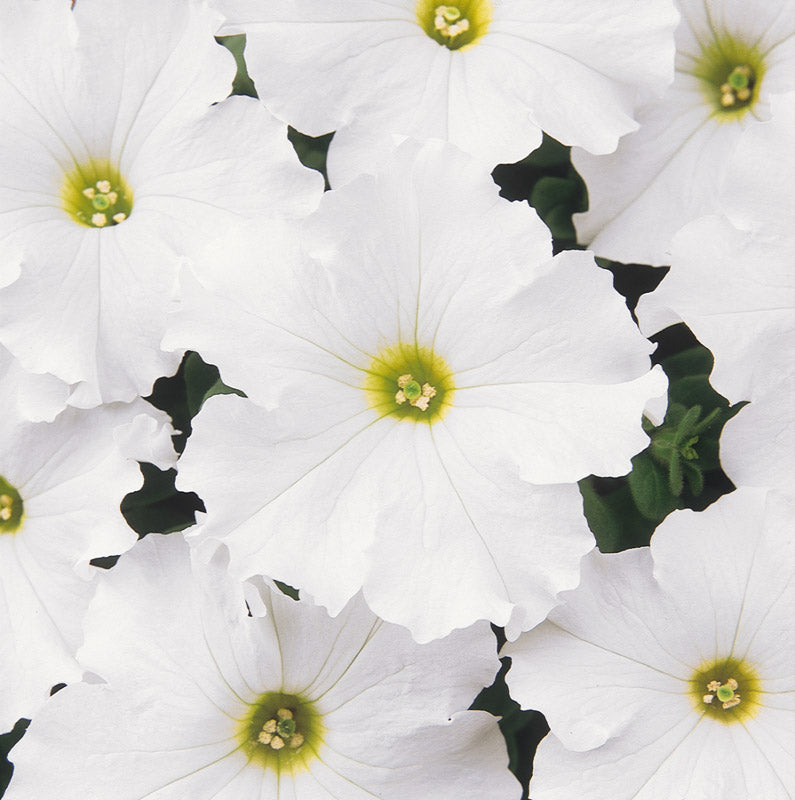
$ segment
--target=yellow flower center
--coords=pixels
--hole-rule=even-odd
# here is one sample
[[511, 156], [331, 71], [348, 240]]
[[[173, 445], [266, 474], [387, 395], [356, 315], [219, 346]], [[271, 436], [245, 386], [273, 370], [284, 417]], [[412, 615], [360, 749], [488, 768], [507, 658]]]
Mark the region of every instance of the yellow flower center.
[[362, 387], [366, 394], [368, 405], [380, 413], [403, 419], [431, 424], [442, 417], [450, 407], [455, 389], [452, 372], [445, 361], [428, 348], [417, 345], [401, 343], [383, 349], [377, 354], [366, 371], [366, 377]]
[[64, 176], [61, 192], [64, 208], [74, 221], [83, 226], [98, 228], [111, 227], [123, 222], [130, 216], [133, 206], [133, 193], [117, 168], [106, 159], [99, 159], [78, 165]]
[[760, 682], [754, 670], [742, 660], [731, 658], [706, 663], [698, 668], [691, 678], [690, 684], [695, 706], [705, 714], [723, 723], [727, 724], [753, 717], [759, 708]]
[[0, 534], [9, 533], [14, 533], [21, 527], [24, 515], [23, 501], [16, 488], [9, 483], [3, 476], [0, 476]]
[[262, 695], [251, 707], [250, 713], [240, 722], [239, 735], [242, 745], [247, 751], [251, 761], [257, 763], [264, 769], [271, 769], [278, 773], [287, 772], [294, 773], [306, 771], [311, 763], [317, 756], [322, 743], [325, 730], [322, 724], [322, 718], [311, 701], [296, 695], [277, 692], [269, 692]]
[[756, 102], [765, 71], [765, 64], [763, 56], [756, 48], [725, 34], [716, 37], [712, 43], [704, 48], [700, 56], [695, 62], [681, 61], [681, 68], [689, 72], [699, 79], [703, 94], [714, 111], [718, 120], [729, 121], [744, 115]]
[[429, 37], [451, 50], [462, 49], [477, 42], [487, 33], [492, 17], [492, 5], [490, 0], [462, 0], [452, 5], [440, 4], [434, 0], [418, 0], [415, 9], [417, 22]]

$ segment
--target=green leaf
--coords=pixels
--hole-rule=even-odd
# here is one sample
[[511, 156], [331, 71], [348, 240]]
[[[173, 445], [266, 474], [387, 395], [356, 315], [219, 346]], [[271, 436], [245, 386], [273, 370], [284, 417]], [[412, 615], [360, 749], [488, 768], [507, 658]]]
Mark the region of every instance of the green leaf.
[[316, 137], [312, 137], [302, 133], [291, 127], [288, 127], [288, 139], [292, 144], [301, 163], [308, 168], [319, 171], [324, 177], [326, 190], [330, 189], [326, 167], [328, 149], [334, 133], [332, 132]]
[[635, 547], [647, 546], [658, 520], [651, 521], [641, 514], [633, 498], [626, 478], [613, 479], [590, 476], [579, 482], [580, 491], [583, 497], [585, 514], [589, 527], [593, 533], [600, 551], [605, 552], [616, 552]]
[[682, 463], [678, 455], [674, 454], [671, 458], [669, 463], [668, 478], [668, 488], [673, 497], [679, 497], [683, 490], [684, 486], [683, 482]]
[[696, 497], [700, 496], [704, 488], [704, 472], [700, 465], [697, 465], [691, 462], [684, 462], [682, 465], [690, 492]]
[[573, 239], [577, 236], [571, 219], [573, 212], [580, 210], [580, 187], [577, 182], [569, 178], [546, 176], [540, 178], [534, 186], [530, 195], [530, 203], [537, 211], [539, 215], [548, 226], [554, 238], [559, 239]]
[[244, 58], [244, 54], [246, 39], [245, 34], [238, 34], [236, 35], [215, 37], [217, 42], [225, 47], [231, 52], [235, 59], [237, 70], [232, 86], [232, 95], [242, 95], [257, 98], [258, 96], [254, 83], [248, 74]]
[[628, 477], [628, 483], [632, 498], [640, 513], [648, 520], [660, 521], [676, 507], [676, 501], [669, 489], [669, 482], [666, 475], [650, 456], [646, 450], [632, 459], [633, 468]]
[[177, 491], [175, 485], [176, 469], [162, 471], [150, 464], [140, 464], [145, 484], [140, 490], [128, 494], [123, 498], [120, 508], [128, 524], [141, 536], [152, 532], [169, 533], [182, 530], [195, 524], [195, 511], [204, 509], [202, 502], [195, 493]]
[[241, 391], [228, 386], [221, 380], [218, 368], [203, 361], [199, 354], [195, 352], [189, 352], [184, 362], [183, 376], [185, 384], [188, 411], [192, 419], [198, 413], [206, 400], [210, 397], [217, 394], [236, 394], [240, 396], [245, 396]]
[[6, 759], [9, 752], [23, 736], [30, 722], [28, 719], [20, 719], [16, 723], [11, 731], [0, 735], [0, 797], [4, 793], [10, 781], [13, 771], [13, 765]]

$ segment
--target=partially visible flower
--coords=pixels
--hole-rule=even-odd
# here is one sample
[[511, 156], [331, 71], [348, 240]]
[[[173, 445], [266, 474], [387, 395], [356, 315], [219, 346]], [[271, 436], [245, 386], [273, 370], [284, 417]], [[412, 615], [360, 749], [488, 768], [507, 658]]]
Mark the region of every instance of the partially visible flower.
[[82, 407], [149, 394], [155, 377], [175, 371], [181, 354], [160, 351], [165, 314], [174, 293], [178, 268], [201, 244], [235, 219], [310, 211], [323, 191], [319, 175], [301, 167], [286, 137], [286, 129], [251, 98], [228, 98], [235, 67], [231, 54], [213, 40], [222, 18], [201, 2], [164, 3], [159, 0], [81, 0], [72, 13], [64, 0], [7, 0], [0, 9], [0, 140], [0, 341], [33, 373], [49, 372], [73, 387], [70, 404]]
[[638, 127], [632, 116], [640, 94], [660, 95], [672, 79], [673, 31], [678, 17], [670, 0], [561, 0], [542, 2], [523, 0], [459, 0], [450, 4], [429, 0], [278, 0], [215, 0], [229, 20], [224, 30], [246, 32], [246, 61], [262, 101], [277, 116], [307, 134], [319, 135], [356, 121], [379, 132], [448, 140], [488, 164], [517, 161], [541, 144], [542, 130], [567, 144], [576, 144], [598, 153], [613, 152], [620, 136]]
[[129, 405], [113, 404], [90, 410], [66, 409], [52, 422], [30, 423], [10, 404], [4, 405], [0, 423], [0, 583], [5, 601], [0, 609], [0, 729], [8, 730], [19, 717], [30, 717], [44, 703], [53, 684], [80, 679], [82, 671], [73, 658], [82, 640], [81, 626], [99, 570], [89, 565], [92, 558], [123, 553], [138, 539], [123, 518], [119, 506], [124, 495], [141, 487], [141, 473], [135, 459], [145, 457], [162, 467], [172, 466], [175, 460], [166, 415], [141, 400]]
[[551, 612], [547, 621], [503, 650], [513, 661], [507, 677], [512, 696], [523, 705], [544, 712], [552, 732], [537, 749], [530, 792], [534, 800], [658, 800], [665, 797], [692, 800], [789, 800], [795, 787], [795, 761], [790, 744], [795, 736], [795, 651], [790, 634], [793, 616], [793, 504], [783, 497], [757, 489], [742, 489], [723, 497], [703, 512], [675, 511], [659, 526], [648, 547], [614, 554], [593, 553], [584, 560], [582, 585], [562, 595], [563, 603]]
[[775, 489], [786, 494], [795, 494], [795, 418], [795, 378], [790, 367], [789, 373], [777, 384], [745, 406], [722, 429], [720, 441], [720, 459], [723, 470], [738, 487], [751, 486]]
[[[641, 130], [622, 139], [614, 155], [596, 157], [576, 148], [572, 153], [573, 163], [588, 185], [589, 211], [573, 216], [579, 239], [601, 256], [620, 261], [660, 265], [670, 263], [669, 244], [676, 231], [698, 217], [715, 212], [719, 188], [732, 177], [732, 153], [743, 131], [770, 116], [770, 96], [795, 89], [795, 6], [788, 0], [767, 0], [763, 3], [746, 3], [729, 0], [679, 0], [683, 18], [677, 31], [677, 73], [674, 83], [662, 99], [652, 101], [637, 113]], [[790, 150], [789, 144], [774, 156], [766, 149], [748, 152], [753, 164], [767, 159], [773, 165]], [[761, 192], [737, 196], [738, 203], [752, 214]]]
[[197, 349], [249, 398], [213, 397], [197, 416], [177, 480], [203, 497], [208, 513], [190, 536], [227, 542], [234, 575], [270, 574], [306, 590], [335, 615], [362, 586], [366, 600], [380, 617], [408, 626], [421, 642], [484, 618], [509, 627], [509, 636], [539, 623], [556, 601], [557, 592], [577, 584], [580, 557], [593, 547], [576, 481], [589, 473], [620, 476], [631, 469], [630, 458], [649, 444], [640, 422], [645, 402], [666, 392], [661, 370], [649, 371], [650, 343], [641, 336], [606, 274], [587, 253], [569, 252], [552, 259], [549, 232], [528, 206], [506, 202], [479, 163], [447, 144], [406, 142], [379, 171], [326, 194], [319, 210], [300, 231], [313, 260], [270, 235], [233, 237], [222, 251], [232, 284], [211, 298], [202, 287], [186, 288], [186, 303], [171, 325], [165, 345]]
[[149, 535], [104, 576], [85, 621], [85, 644], [78, 655], [81, 665], [104, 680], [69, 685], [49, 700], [11, 754], [16, 767], [6, 800], [113, 798], [119, 800], [239, 800], [283, 798], [294, 800], [368, 800], [520, 798], [521, 788], [508, 770], [505, 746], [495, 718], [485, 712], [466, 710], [482, 686], [491, 682], [499, 666], [493, 635], [485, 622], [430, 645], [416, 645], [405, 630], [378, 620], [358, 598], [333, 620], [320, 607], [262, 588], [266, 617], [249, 617], [240, 586], [229, 577], [218, 554], [209, 565], [192, 562], [183, 537]]
[[727, 162], [733, 178], [715, 201], [727, 216], [707, 216], [690, 223], [677, 233], [671, 244], [671, 270], [654, 292], [642, 296], [637, 311], [640, 327], [648, 336], [680, 320], [685, 322], [716, 358], [711, 381], [716, 390], [733, 402], [760, 397], [792, 370], [792, 344], [795, 333], [795, 234], [792, 221], [795, 210], [795, 148], [791, 147], [795, 120], [795, 92], [772, 98], [772, 119], [746, 130]]

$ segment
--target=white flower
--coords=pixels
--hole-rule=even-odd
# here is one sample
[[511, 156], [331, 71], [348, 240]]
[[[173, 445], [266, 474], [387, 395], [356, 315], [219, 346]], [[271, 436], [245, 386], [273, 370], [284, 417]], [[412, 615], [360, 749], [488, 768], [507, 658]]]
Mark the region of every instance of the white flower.
[[769, 391], [742, 408], [737, 415], [725, 424], [720, 436], [720, 459], [722, 468], [737, 487], [752, 486], [774, 489], [791, 495], [795, 494], [793, 479], [795, 470], [795, 379], [790, 366], [789, 374]]
[[285, 137], [286, 129], [250, 98], [226, 98], [236, 69], [231, 54], [213, 40], [221, 17], [198, 2], [165, 3], [154, 0], [81, 0], [71, 13], [65, 0], [9, 0], [0, 11], [0, 140], [0, 341], [32, 372], [50, 372], [74, 387], [70, 403], [81, 407], [148, 394], [156, 376], [176, 370], [181, 354], [160, 351], [165, 312], [174, 290], [178, 268], [194, 249], [232, 220], [264, 214], [310, 210], [321, 194], [320, 176], [301, 167]]
[[508, 770], [505, 746], [495, 718], [485, 712], [464, 710], [499, 668], [492, 633], [485, 623], [429, 645], [416, 645], [406, 631], [378, 620], [358, 598], [333, 620], [321, 608], [263, 589], [267, 617], [248, 617], [240, 585], [231, 581], [221, 563], [191, 566], [189, 550], [181, 535], [146, 537], [103, 578], [87, 616], [80, 664], [104, 680], [69, 685], [48, 702], [12, 754], [15, 769], [6, 800], [112, 798], [116, 800], [268, 800], [279, 797], [300, 800], [369, 800], [519, 798], [522, 790]]
[[[662, 100], [653, 101], [637, 112], [641, 130], [622, 139], [615, 154], [598, 158], [576, 149], [572, 153], [573, 163], [584, 179], [589, 193], [589, 212], [573, 215], [579, 239], [601, 256], [625, 262], [669, 264], [669, 242], [677, 230], [696, 218], [716, 211], [716, 196], [727, 175], [727, 162], [744, 129], [769, 116], [770, 95], [795, 89], [795, 6], [788, 0], [768, 0], [762, 3], [735, 2], [731, 0], [681, 0], [682, 21], [677, 31], [677, 77]], [[754, 162], [766, 159], [775, 164], [777, 157], [762, 149], [753, 155]], [[760, 193], [738, 198], [747, 210], [752, 208]], [[730, 81], [746, 89], [724, 88]]]
[[656, 531], [648, 548], [607, 555], [595, 552], [584, 560], [582, 584], [537, 628], [504, 649], [513, 661], [507, 677], [512, 696], [524, 706], [543, 711], [553, 732], [537, 749], [530, 792], [534, 800], [659, 800], [666, 797], [687, 800], [789, 800], [795, 787], [792, 742], [795, 735], [795, 652], [790, 634], [793, 616], [792, 562], [793, 558], [792, 518], [795, 508], [782, 497], [744, 488], [724, 497], [703, 512], [676, 511]]
[[676, 234], [671, 245], [671, 270], [657, 289], [641, 298], [636, 309], [641, 328], [648, 336], [682, 319], [713, 354], [716, 362], [710, 379], [714, 388], [732, 402], [764, 396], [784, 375], [792, 373], [792, 342], [795, 331], [795, 235], [791, 221], [795, 212], [795, 152], [791, 142], [795, 121], [795, 93], [772, 98], [772, 119], [750, 128], [742, 135], [730, 161], [731, 180], [716, 201], [727, 216], [708, 216], [692, 222]]
[[577, 584], [580, 557], [593, 546], [575, 481], [588, 474], [621, 475], [631, 469], [630, 457], [648, 445], [639, 423], [645, 402], [665, 392], [665, 375], [649, 369], [650, 344], [638, 333], [606, 273], [586, 253], [570, 252], [551, 260], [549, 231], [526, 205], [505, 202], [479, 164], [448, 144], [402, 146], [377, 177], [365, 176], [325, 196], [320, 210], [299, 233], [319, 261], [290, 254], [288, 245], [270, 235], [252, 241], [238, 235], [222, 250], [232, 286], [214, 298], [199, 290], [172, 324], [166, 345], [195, 348], [220, 368], [225, 381], [244, 390], [249, 399], [228, 396], [208, 402], [197, 419], [178, 476], [179, 485], [200, 493], [208, 512], [195, 537], [223, 539], [230, 546], [232, 571], [241, 579], [257, 573], [272, 575], [305, 589], [335, 615], [363, 585], [366, 600], [380, 617], [406, 625], [423, 642], [484, 617], [518, 632], [542, 621], [559, 591]]
[[137, 537], [124, 520], [118, 505], [126, 494], [141, 487], [141, 475], [135, 456], [162, 456], [154, 462], [164, 467], [172, 466], [175, 458], [170, 441], [171, 428], [164, 414], [140, 400], [128, 405], [114, 404], [91, 410], [66, 409], [52, 422], [31, 423], [16, 413], [13, 405], [4, 405], [0, 423], [0, 582], [5, 600], [0, 610], [0, 729], [8, 730], [19, 717], [30, 717], [44, 701], [55, 683], [80, 679], [82, 672], [73, 657], [81, 641], [81, 623], [94, 589], [97, 570], [88, 563], [93, 558], [121, 553], [133, 545]]
[[488, 164], [518, 160], [540, 145], [542, 129], [564, 143], [580, 145], [596, 153], [613, 152], [620, 136], [637, 128], [632, 115], [640, 93], [661, 94], [672, 78], [673, 30], [678, 18], [670, 0], [602, 0], [596, 3], [579, 0], [466, 0], [444, 5], [432, 0], [294, 0], [264, 3], [250, 0], [216, 0], [228, 19], [226, 30], [247, 33], [246, 60], [261, 99], [272, 112], [307, 134], [318, 135], [356, 121], [376, 131], [448, 140]]

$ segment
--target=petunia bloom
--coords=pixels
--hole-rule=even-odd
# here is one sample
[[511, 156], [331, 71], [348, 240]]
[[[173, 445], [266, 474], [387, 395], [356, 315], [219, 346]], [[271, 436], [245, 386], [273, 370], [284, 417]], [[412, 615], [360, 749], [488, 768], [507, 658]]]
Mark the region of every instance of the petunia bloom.
[[[748, 3], [731, 0], [679, 0], [682, 19], [677, 31], [676, 79], [662, 99], [652, 100], [637, 112], [640, 130], [623, 138], [614, 154], [597, 157], [575, 147], [571, 159], [588, 187], [589, 211], [573, 216], [579, 240], [600, 255], [618, 261], [660, 265], [670, 263], [669, 248], [671, 238], [680, 228], [698, 217], [715, 212], [718, 190], [731, 175], [729, 159], [743, 131], [770, 117], [770, 97], [795, 89], [795, 6], [788, 0], [768, 0], [762, 3]], [[737, 195], [737, 200], [754, 215], [759, 192], [749, 196]], [[761, 150], [751, 154], [754, 162], [770, 157], [769, 151]]]
[[249, 617], [241, 586], [229, 577], [219, 556], [207, 566], [192, 559], [181, 535], [149, 535], [104, 576], [87, 616], [80, 663], [92, 673], [91, 680], [67, 686], [49, 700], [11, 754], [16, 767], [6, 800], [38, 800], [46, 796], [69, 800], [266, 800], [279, 797], [300, 800], [403, 800], [411, 798], [475, 800], [485, 796], [518, 800], [522, 790], [507, 768], [505, 745], [494, 717], [485, 712], [466, 710], [481, 687], [490, 682], [499, 666], [493, 635], [485, 623], [429, 645], [416, 645], [406, 631], [377, 619], [357, 598], [334, 620], [322, 609], [261, 587], [266, 617]]
[[673, 31], [678, 18], [671, 0], [544, 0], [464, 0], [444, 4], [430, 0], [215, 0], [228, 19], [224, 30], [246, 32], [246, 61], [262, 101], [277, 116], [307, 134], [318, 135], [354, 122], [379, 132], [448, 140], [487, 164], [517, 161], [541, 144], [542, 130], [565, 143], [579, 145], [597, 153], [613, 152], [621, 135], [638, 128], [632, 114], [640, 94], [660, 95], [673, 78]]
[[173, 297], [178, 269], [198, 245], [235, 219], [309, 211], [323, 191], [319, 175], [301, 167], [286, 138], [286, 129], [251, 98], [228, 98], [236, 68], [231, 54], [213, 40], [221, 17], [196, 0], [168, 4], [154, 0], [80, 0], [73, 13], [65, 0], [9, 0], [0, 7], [0, 141], [0, 342], [33, 373], [50, 373], [72, 386], [70, 404], [82, 407], [148, 394], [156, 377], [176, 371], [181, 354], [160, 351], [165, 314]]
[[790, 634], [793, 615], [793, 502], [759, 489], [742, 489], [723, 497], [703, 512], [675, 511], [655, 531], [650, 547], [613, 554], [593, 553], [584, 560], [582, 585], [563, 595], [563, 602], [543, 624], [503, 650], [513, 661], [507, 678], [512, 696], [523, 705], [543, 711], [552, 731], [537, 750], [530, 792], [534, 800], [568, 800], [580, 796], [595, 800], [656, 800], [660, 798], [789, 800], [795, 788], [795, 759], [790, 745], [795, 735], [795, 651]]
[[81, 622], [94, 590], [98, 569], [89, 564], [93, 558], [121, 553], [132, 547], [137, 538], [118, 508], [125, 495], [141, 487], [141, 475], [137, 460], [149, 460], [163, 467], [173, 466], [175, 458], [170, 438], [172, 431], [165, 415], [140, 399], [132, 404], [112, 404], [91, 410], [65, 409], [54, 421], [33, 423], [24, 418], [11, 403], [3, 403], [0, 421], [0, 583], [5, 601], [0, 609], [0, 669], [4, 677], [0, 689], [0, 730], [9, 730], [18, 718], [31, 716], [45, 702], [53, 684], [79, 679], [82, 673], [74, 658], [82, 639]]
[[684, 321], [715, 357], [711, 380], [714, 388], [733, 402], [761, 397], [792, 371], [793, 339], [795, 335], [795, 234], [791, 223], [795, 209], [795, 150], [791, 147], [792, 131], [795, 126], [795, 92], [772, 98], [772, 119], [743, 132], [727, 163], [732, 176], [715, 200], [723, 214], [699, 218], [676, 233], [671, 244], [671, 270], [654, 292], [642, 296], [636, 309], [640, 327], [648, 336], [674, 323]]
[[510, 636], [543, 620], [560, 590], [577, 585], [580, 557], [593, 547], [576, 481], [588, 474], [620, 475], [630, 471], [630, 458], [649, 443], [639, 423], [647, 400], [665, 393], [666, 379], [659, 369], [649, 372], [650, 343], [640, 335], [610, 280], [587, 253], [571, 252], [552, 259], [549, 232], [530, 208], [503, 200], [479, 163], [447, 144], [434, 142], [401, 146], [382, 171], [325, 194], [320, 210], [299, 232], [311, 258], [270, 235], [231, 238], [213, 258], [223, 255], [230, 284], [211, 297], [198, 286], [172, 322], [165, 345], [197, 349], [248, 397], [212, 397], [198, 416], [179, 470], [178, 484], [201, 495], [208, 511], [190, 538], [224, 540], [231, 550], [231, 569], [240, 578], [266, 573], [304, 589], [335, 615], [359, 589], [378, 616], [408, 626], [421, 642], [484, 618], [509, 627]]

